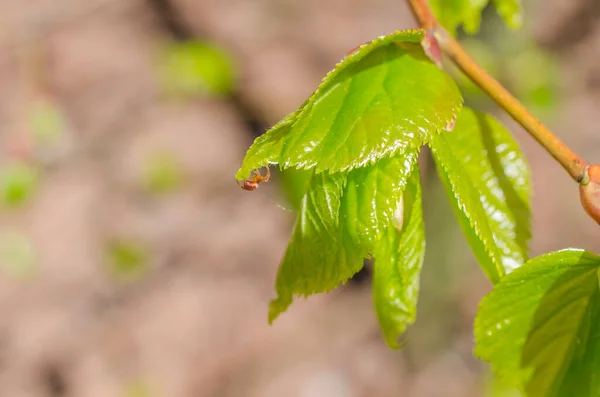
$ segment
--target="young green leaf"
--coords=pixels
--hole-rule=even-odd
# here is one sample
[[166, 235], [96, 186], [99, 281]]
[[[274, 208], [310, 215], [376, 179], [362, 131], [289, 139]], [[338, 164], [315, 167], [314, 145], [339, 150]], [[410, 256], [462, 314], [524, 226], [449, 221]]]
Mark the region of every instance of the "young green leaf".
[[491, 362], [496, 373], [512, 385], [521, 389], [527, 397], [588, 397], [600, 395], [600, 295], [599, 281], [600, 256], [581, 250], [570, 249], [543, 255], [530, 261], [504, 278], [482, 302], [475, 322], [476, 354], [484, 360]]
[[404, 331], [407, 325], [414, 323], [416, 315], [416, 306], [419, 288], [419, 277], [425, 250], [425, 239], [422, 215], [421, 190], [418, 167], [415, 167], [402, 198], [398, 211], [399, 219], [395, 220], [393, 225], [387, 228], [382, 239], [377, 244], [373, 254], [375, 258], [373, 281], [373, 298], [376, 312], [386, 340], [389, 346], [395, 348], [399, 347], [398, 338]]
[[235, 68], [230, 55], [222, 48], [213, 43], [194, 41], [170, 43], [165, 49], [160, 59], [160, 69], [163, 85], [166, 91], [173, 94], [186, 96], [198, 94], [206, 94], [218, 96], [230, 94], [234, 88], [235, 82]]
[[[479, 30], [481, 19], [481, 14], [483, 10], [488, 4], [490, 0], [430, 0], [431, 6], [439, 22], [449, 31], [455, 35], [458, 27], [462, 25], [465, 32], [469, 34], [476, 34]], [[520, 0], [492, 0], [499, 14], [507, 25], [512, 29], [516, 29], [520, 27], [522, 23], [522, 6]]]
[[458, 27], [462, 25], [466, 33], [474, 34], [479, 30], [481, 19], [481, 13], [487, 4], [489, 0], [430, 0], [431, 7], [439, 22], [450, 32], [455, 34]]
[[376, 165], [355, 169], [349, 173], [343, 197], [345, 203], [343, 215], [346, 221], [346, 225], [353, 240], [368, 253], [372, 251], [376, 243], [382, 236], [396, 210], [407, 180], [414, 165], [417, 161], [417, 151], [411, 151], [402, 158], [398, 156], [381, 160]]
[[289, 115], [264, 135], [258, 138], [249, 150], [236, 176], [238, 180], [245, 179], [253, 170], [269, 164], [278, 164], [282, 168], [315, 169], [317, 173], [325, 171], [335, 172], [349, 170], [371, 164], [379, 159], [409, 152], [419, 147], [454, 120], [462, 105], [462, 97], [453, 80], [433, 64], [425, 54], [420, 44], [423, 37], [423, 30], [412, 30], [395, 33], [382, 37], [362, 46], [337, 65], [335, 69], [327, 75], [317, 90], [297, 111]]
[[523, 10], [521, 0], [493, 0], [493, 2], [496, 7], [498, 13], [502, 18], [508, 27], [512, 29], [517, 29], [522, 26], [523, 18]]
[[331, 174], [321, 173], [312, 176], [309, 187], [303, 199], [293, 234], [278, 272], [276, 284], [277, 298], [270, 303], [269, 314], [269, 322], [273, 322], [292, 302], [294, 294], [308, 295], [331, 290], [347, 280], [362, 267], [362, 258], [355, 245], [350, 242], [345, 228], [340, 227], [339, 215], [346, 176], [342, 173]]
[[345, 282], [362, 268], [363, 261], [375, 248], [376, 244], [389, 226], [411, 172], [417, 160], [417, 151], [413, 150], [403, 158], [397, 156], [378, 161], [376, 164], [354, 170], [349, 173], [325, 173], [313, 174], [301, 203], [300, 209], [292, 237], [279, 270], [276, 283], [277, 299], [271, 302], [269, 317], [270, 323], [292, 303], [294, 295], [307, 295], [329, 291]]
[[527, 260], [528, 242], [530, 235], [530, 174], [528, 165], [516, 142], [500, 123], [490, 116], [465, 108], [459, 116], [454, 130], [438, 135], [431, 142], [432, 151], [441, 178], [455, 210], [459, 222], [478, 260], [484, 271], [492, 281], [497, 282], [504, 274], [518, 267]]
[[0, 168], [0, 204], [9, 207], [17, 207], [23, 204], [32, 197], [38, 187], [39, 179], [39, 170], [31, 164], [24, 162], [17, 161], [7, 164]]

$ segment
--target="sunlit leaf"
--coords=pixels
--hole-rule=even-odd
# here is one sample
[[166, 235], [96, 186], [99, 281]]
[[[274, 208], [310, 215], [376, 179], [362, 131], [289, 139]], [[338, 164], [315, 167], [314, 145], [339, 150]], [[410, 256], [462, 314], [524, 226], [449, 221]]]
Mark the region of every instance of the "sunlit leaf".
[[417, 159], [417, 151], [412, 151], [403, 158], [395, 157], [381, 160], [374, 166], [365, 167], [353, 170], [348, 175], [343, 197], [345, 203], [343, 215], [350, 234], [354, 241], [368, 252], [372, 251], [376, 242], [380, 239], [384, 231], [388, 226], [397, 208], [397, 204], [405, 187], [407, 179]]
[[420, 43], [424, 34], [420, 29], [395, 33], [377, 39], [361, 47], [341, 62], [326, 77], [314, 94], [295, 112], [289, 115], [264, 135], [258, 138], [249, 150], [236, 176], [239, 180], [244, 179], [255, 169], [271, 164], [279, 164], [280, 168], [316, 169], [317, 174], [324, 171], [337, 172], [364, 166], [382, 158], [405, 154], [417, 148], [450, 123], [461, 108], [462, 100], [460, 93], [452, 79], [434, 65], [424, 53]]
[[585, 251], [571, 249], [543, 255], [532, 260], [505, 277], [481, 303], [475, 324], [476, 354], [483, 359], [492, 363], [495, 372], [507, 382], [522, 389], [527, 397], [591, 397], [600, 395], [600, 296], [599, 279], [600, 257]]
[[378, 243], [374, 251], [375, 260], [373, 282], [373, 297], [376, 313], [387, 342], [389, 346], [398, 348], [398, 338], [404, 331], [407, 325], [414, 323], [416, 315], [416, 309], [419, 287], [419, 277], [425, 250], [425, 239], [422, 215], [421, 192], [418, 167], [416, 166], [403, 194], [401, 204], [398, 209], [397, 218], [393, 220], [392, 226], [387, 228], [382, 239]]
[[527, 163], [516, 142], [500, 123], [490, 116], [465, 108], [461, 113], [453, 130], [437, 136], [431, 142], [432, 151], [440, 175], [454, 208], [460, 224], [481, 266], [490, 279], [496, 283], [505, 272], [510, 272], [526, 261], [530, 236], [530, 173]]
[[278, 273], [276, 285], [277, 298], [271, 302], [269, 318], [271, 322], [291, 304], [295, 295], [305, 296], [331, 290], [345, 282], [362, 268], [364, 258], [373, 252], [376, 244], [390, 224], [400, 198], [417, 158], [417, 151], [412, 151], [406, 158], [394, 157], [381, 160], [374, 165], [356, 169], [348, 173], [333, 173], [325, 172], [312, 175], [305, 195], [302, 200], [294, 231]]

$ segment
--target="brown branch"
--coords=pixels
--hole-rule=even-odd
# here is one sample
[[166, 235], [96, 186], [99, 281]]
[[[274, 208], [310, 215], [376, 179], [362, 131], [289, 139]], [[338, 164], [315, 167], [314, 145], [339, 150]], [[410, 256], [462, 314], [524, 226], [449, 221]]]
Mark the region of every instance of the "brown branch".
[[417, 20], [420, 24], [422, 28], [427, 29], [431, 29], [437, 27], [439, 25], [433, 13], [426, 0], [408, 0], [412, 10]]
[[580, 183], [586, 183], [587, 175], [586, 168], [589, 164], [580, 157], [538, 120], [512, 95], [496, 80], [491, 76], [470, 57], [457, 40], [452, 37], [445, 29], [438, 24], [426, 0], [407, 0], [421, 26], [430, 31], [442, 50], [462, 71], [468, 77], [512, 117], [516, 121], [554, 158], [558, 161], [574, 180]]

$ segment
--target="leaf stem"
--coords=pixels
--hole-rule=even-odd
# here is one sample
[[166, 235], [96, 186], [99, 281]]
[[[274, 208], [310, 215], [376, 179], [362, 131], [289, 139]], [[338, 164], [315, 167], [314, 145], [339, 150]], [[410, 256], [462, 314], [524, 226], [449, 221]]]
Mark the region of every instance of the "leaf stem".
[[463, 48], [459, 42], [455, 39], [442, 27], [438, 23], [429, 5], [427, 0], [407, 0], [422, 27], [430, 31], [438, 42], [440, 48], [462, 71], [470, 79], [477, 85], [501, 107], [531, 135], [552, 157], [558, 161], [574, 180], [580, 183], [585, 180], [588, 163], [578, 155], [563, 142], [538, 120], [513, 96], [496, 80], [475, 62]]

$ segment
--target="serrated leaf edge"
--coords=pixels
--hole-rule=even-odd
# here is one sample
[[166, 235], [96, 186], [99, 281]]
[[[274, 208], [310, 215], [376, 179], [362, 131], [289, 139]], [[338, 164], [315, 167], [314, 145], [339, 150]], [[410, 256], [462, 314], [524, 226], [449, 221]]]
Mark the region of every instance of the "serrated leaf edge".
[[[470, 211], [465, 211], [464, 203], [456, 199], [455, 194], [454, 197], [459, 208], [464, 215], [469, 221], [469, 225], [481, 242], [486, 252], [491, 259], [493, 258], [492, 254], [492, 250], [485, 241], [478, 229], [475, 226], [475, 222], [469, 212]], [[495, 267], [499, 272], [499, 278], [502, 278], [506, 272], [500, 260], [500, 263], [494, 263]], [[455, 183], [448, 176], [448, 181], [451, 186], [453, 195], [456, 190]], [[442, 167], [444, 172], [448, 175], [448, 170], [446, 166], [440, 162], [435, 162], [438, 163], [438, 167]], [[432, 144], [430, 147], [433, 153], [439, 152]], [[452, 153], [453, 158], [460, 162], [454, 155], [454, 153]], [[499, 279], [497, 280], [492, 280], [495, 284]], [[493, 235], [494, 234], [490, 229], [490, 233]], [[471, 178], [469, 176], [469, 182], [471, 182]], [[496, 256], [498, 256], [498, 252], [496, 252]], [[493, 262], [497, 262], [495, 259]]]
[[[383, 45], [398, 42], [407, 42], [421, 45], [425, 32], [423, 29], [408, 29], [406, 30], [397, 30], [389, 34], [380, 36], [369, 42], [363, 44], [354, 49], [353, 52], [337, 63], [334, 68], [327, 73], [317, 88], [303, 104], [294, 111], [290, 113], [272, 127], [267, 130], [265, 134], [284, 127], [293, 127], [305, 113], [310, 111], [315, 102], [317, 97], [330, 81], [340, 74], [350, 65], [360, 61], [368, 55], [371, 51], [376, 49]], [[346, 172], [355, 169], [374, 165], [380, 158], [401, 155], [405, 152], [395, 151], [391, 151], [384, 156], [368, 159], [363, 162], [341, 168], [331, 173]], [[464, 99], [461, 94], [459, 103], [452, 113], [452, 117], [447, 121], [446, 125], [439, 128], [434, 132], [438, 134], [447, 129], [455, 122], [463, 107], [464, 103]], [[291, 165], [284, 162], [266, 162], [264, 166], [271, 165], [277, 165], [280, 170], [286, 169], [309, 170], [317, 166], [311, 165], [295, 164]], [[235, 177], [241, 181], [245, 177], [239, 174], [244, 167], [240, 167]], [[429, 144], [430, 138], [428, 137], [420, 142], [421, 146]], [[406, 38], [411, 39], [406, 41], [398, 40], [402, 38]]]

